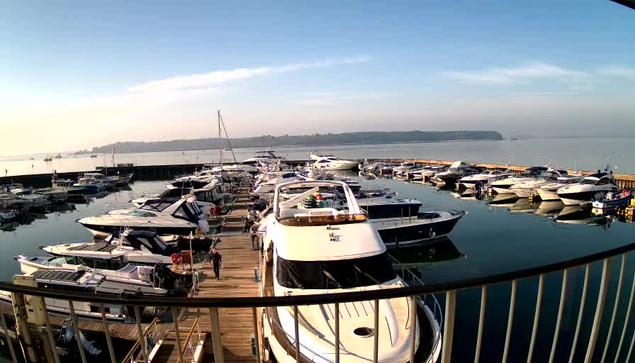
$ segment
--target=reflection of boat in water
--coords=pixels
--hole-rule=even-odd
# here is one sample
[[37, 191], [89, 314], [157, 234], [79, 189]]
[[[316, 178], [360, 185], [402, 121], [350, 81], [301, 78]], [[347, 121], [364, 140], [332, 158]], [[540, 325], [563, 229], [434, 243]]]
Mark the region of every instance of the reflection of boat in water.
[[536, 208], [535, 214], [540, 215], [552, 217], [556, 217], [564, 207], [564, 205], [561, 201], [557, 200], [558, 201], [545, 201], [541, 202], [537, 210]]
[[538, 207], [538, 205], [539, 204], [530, 202], [528, 198], [519, 198], [510, 208], [510, 212], [513, 213], [532, 213], [536, 211]]
[[438, 263], [457, 260], [467, 256], [460, 252], [449, 238], [443, 237], [428, 245], [419, 247], [414, 247], [402, 249], [397, 249], [390, 252], [390, 255], [394, 257], [400, 263], [394, 266], [395, 270], [403, 269], [414, 269]]
[[556, 221], [560, 223], [571, 224], [605, 225], [610, 220], [603, 216], [599, 216], [592, 214], [591, 209], [578, 206], [565, 206], [562, 210], [557, 216]]
[[494, 198], [490, 199], [488, 205], [494, 207], [507, 207], [509, 208], [513, 206], [519, 198], [513, 193], [500, 193], [502, 194], [497, 194]]

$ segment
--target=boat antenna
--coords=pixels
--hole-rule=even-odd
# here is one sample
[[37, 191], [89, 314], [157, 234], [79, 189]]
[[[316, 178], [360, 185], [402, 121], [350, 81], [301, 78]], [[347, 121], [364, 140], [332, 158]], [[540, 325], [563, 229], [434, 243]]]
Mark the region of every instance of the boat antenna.
[[219, 165], [222, 171], [222, 148], [221, 129], [221, 119], [220, 110], [217, 110], [218, 124], [218, 137], [219, 157]]
[[226, 139], [234, 161], [234, 163], [237, 163], [237, 160], [234, 153], [233, 148], [231, 145], [230, 139], [227, 132], [226, 127], [224, 123], [224, 119], [222, 117], [219, 110], [219, 119], [223, 129], [224, 130]]

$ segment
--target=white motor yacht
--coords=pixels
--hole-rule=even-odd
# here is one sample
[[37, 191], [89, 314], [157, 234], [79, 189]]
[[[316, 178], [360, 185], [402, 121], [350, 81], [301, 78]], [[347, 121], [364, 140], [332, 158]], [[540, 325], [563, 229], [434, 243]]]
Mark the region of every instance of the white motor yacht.
[[565, 177], [568, 173], [564, 170], [560, 170], [550, 169], [545, 172], [541, 174], [538, 178], [526, 182], [515, 184], [508, 189], [513, 192], [520, 198], [528, 198], [532, 196], [536, 193], [538, 189], [544, 185], [557, 181], [561, 177]]
[[265, 150], [261, 151], [257, 151], [253, 157], [244, 160], [239, 164], [246, 165], [259, 166], [261, 162], [263, 163], [270, 164], [278, 162], [284, 160], [284, 158], [275, 154], [275, 151], [271, 150]]
[[548, 169], [545, 167], [530, 167], [518, 176], [514, 176], [507, 178], [502, 179], [491, 183], [491, 186], [494, 191], [499, 194], [516, 194], [509, 189], [514, 185], [531, 181], [541, 173]]
[[332, 156], [323, 156], [318, 159], [313, 163], [312, 168], [316, 170], [351, 170], [357, 168], [359, 163], [358, 161], [340, 159], [336, 157]]
[[148, 231], [125, 231], [118, 236], [114, 235], [102, 241], [72, 243], [44, 246], [40, 248], [52, 256], [63, 257], [67, 258], [67, 261], [76, 259], [80, 260], [97, 259], [101, 258], [106, 259], [115, 259], [122, 256], [127, 262], [135, 264], [154, 265], [158, 263], [162, 263], [168, 265], [172, 264], [171, 255], [180, 251], [166, 243], [159, 235], [154, 232]]
[[540, 197], [542, 201], [560, 201], [560, 197], [557, 195], [557, 191], [562, 188], [571, 184], [579, 183], [582, 180], [583, 176], [579, 175], [567, 175], [569, 176], [558, 177], [555, 182], [548, 183], [541, 186], [536, 191]]
[[477, 185], [484, 186], [488, 185], [498, 180], [505, 179], [513, 175], [507, 171], [497, 170], [485, 170], [483, 172], [463, 177], [458, 180], [457, 187], [459, 189], [469, 189], [473, 188]]
[[570, 206], [591, 203], [592, 199], [599, 193], [604, 194], [608, 192], [616, 192], [620, 191], [612, 174], [602, 173], [598, 173], [584, 177], [579, 183], [565, 186], [557, 190], [557, 194], [565, 205]]
[[[274, 197], [273, 211], [260, 227], [264, 230], [263, 249], [266, 262], [261, 294], [269, 296], [323, 295], [333, 293], [369, 291], [404, 287], [405, 283], [395, 274], [385, 247], [379, 235], [357, 204], [354, 195], [346, 183], [331, 181], [307, 181], [281, 184], [277, 186]], [[439, 355], [441, 334], [438, 323], [426, 305], [414, 305], [410, 298], [379, 300], [379, 331], [374, 331], [374, 301], [364, 301], [340, 304], [340, 309], [350, 312], [340, 316], [340, 360], [346, 362], [367, 362], [373, 359], [374, 334], [379, 336], [378, 362], [404, 362], [408, 360], [411, 346], [426, 350], [420, 353], [424, 362], [435, 362]], [[298, 305], [299, 337], [295, 332], [293, 307], [277, 307], [264, 309], [263, 323], [267, 354], [273, 355], [278, 362], [296, 362], [295, 341], [299, 340], [300, 361], [315, 362], [331, 362], [335, 353], [334, 304]], [[306, 207], [303, 200], [317, 192], [343, 195], [345, 208], [337, 209], [327, 204], [314, 208]], [[409, 317], [414, 308], [419, 312], [416, 324], [412, 324]], [[305, 190], [297, 195], [293, 189]], [[413, 332], [413, 326], [419, 328]]]
[[80, 219], [77, 222], [81, 224], [95, 234], [110, 234], [128, 228], [134, 230], [149, 230], [154, 231], [161, 235], [187, 235], [194, 232], [198, 229], [206, 233], [209, 231], [209, 226], [204, 214], [199, 207], [194, 196], [185, 197], [174, 203], [168, 203], [145, 205], [140, 208], [134, 209], [113, 211], [105, 215], [94, 217], [88, 217]]

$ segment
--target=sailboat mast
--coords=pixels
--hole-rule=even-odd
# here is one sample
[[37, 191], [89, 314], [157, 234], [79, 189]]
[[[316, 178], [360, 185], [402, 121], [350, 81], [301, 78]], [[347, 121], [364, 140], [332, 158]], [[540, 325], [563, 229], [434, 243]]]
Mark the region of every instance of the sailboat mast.
[[219, 113], [220, 119], [220, 121], [222, 125], [228, 145], [233, 157], [234, 163], [237, 163], [237, 158], [236, 160], [235, 154], [232, 147], [224, 121], [224, 119], [220, 115]]
[[222, 148], [221, 129], [221, 121], [220, 110], [217, 110], [218, 120], [218, 137], [219, 157], [219, 164], [222, 170]]

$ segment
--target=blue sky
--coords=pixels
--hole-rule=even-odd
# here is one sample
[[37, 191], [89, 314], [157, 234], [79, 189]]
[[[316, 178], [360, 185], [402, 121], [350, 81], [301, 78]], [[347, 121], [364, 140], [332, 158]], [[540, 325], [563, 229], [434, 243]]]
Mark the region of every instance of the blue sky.
[[3, 3], [0, 21], [0, 122], [8, 131], [0, 148], [0, 155], [61, 149], [69, 150], [128, 140], [156, 140], [213, 136], [215, 111], [221, 108], [232, 137], [369, 130], [410, 130], [497, 129], [505, 134], [564, 135], [635, 133], [633, 92], [635, 83], [635, 11], [609, 1], [578, 1], [514, 1], [328, 2], [188, 2], [121, 2], [39, 1]]

